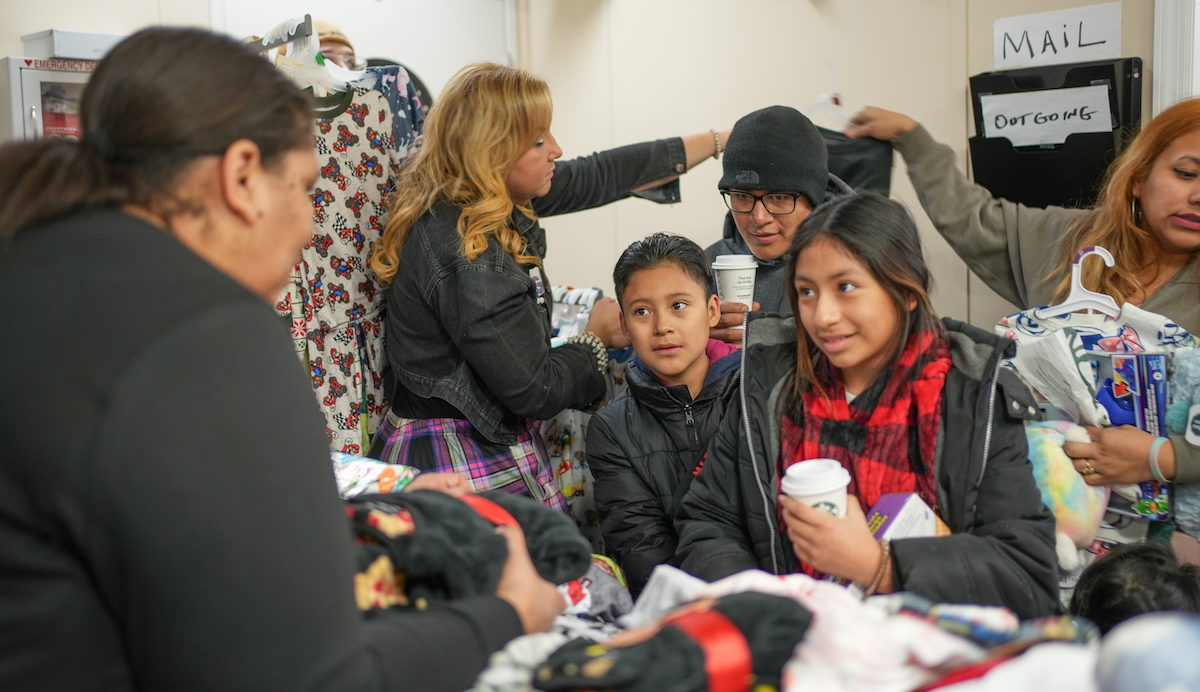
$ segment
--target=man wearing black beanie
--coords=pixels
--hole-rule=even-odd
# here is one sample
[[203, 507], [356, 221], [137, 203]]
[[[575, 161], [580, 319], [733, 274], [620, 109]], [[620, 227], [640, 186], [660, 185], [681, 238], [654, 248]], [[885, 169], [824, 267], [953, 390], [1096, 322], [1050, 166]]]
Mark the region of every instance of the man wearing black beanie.
[[[754, 298], [763, 310], [792, 314], [784, 292], [784, 255], [798, 226], [827, 197], [850, 189], [829, 173], [826, 143], [813, 123], [797, 110], [784, 106], [772, 106], [751, 113], [737, 120], [723, 154], [723, 175], [718, 186], [730, 210], [726, 215], [722, 239], [706, 249], [709, 259], [728, 254], [752, 254], [758, 261]], [[712, 331], [712, 337], [730, 341], [741, 341], [741, 329], [728, 329], [742, 324], [741, 304], [722, 303], [722, 320]]]

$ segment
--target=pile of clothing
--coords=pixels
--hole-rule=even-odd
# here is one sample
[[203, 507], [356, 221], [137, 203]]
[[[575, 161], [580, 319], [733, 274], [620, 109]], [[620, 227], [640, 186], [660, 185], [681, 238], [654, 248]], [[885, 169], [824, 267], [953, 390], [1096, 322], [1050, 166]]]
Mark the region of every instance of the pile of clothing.
[[617, 621], [625, 631], [602, 641], [582, 639], [562, 630], [518, 638], [497, 654], [477, 680], [473, 692], [555, 692], [590, 689], [691, 691], [708, 689], [803, 692], [906, 692], [936, 685], [953, 691], [998, 676], [1046, 675], [1061, 682], [1053, 690], [1092, 692], [1098, 630], [1088, 622], [1063, 616], [1022, 622], [1009, 610], [996, 607], [939, 605], [912, 594], [881, 595], [862, 602], [840, 585], [799, 574], [780, 577], [753, 569], [710, 584], [666, 565], [657, 568], [632, 610]]

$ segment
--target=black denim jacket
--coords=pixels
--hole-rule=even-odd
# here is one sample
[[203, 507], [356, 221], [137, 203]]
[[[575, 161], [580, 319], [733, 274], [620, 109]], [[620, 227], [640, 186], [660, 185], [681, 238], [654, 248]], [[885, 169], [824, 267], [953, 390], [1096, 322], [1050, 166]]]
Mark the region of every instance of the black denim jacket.
[[[493, 240], [473, 262], [464, 259], [456, 227], [460, 208], [440, 203], [413, 225], [401, 250], [398, 272], [387, 290], [387, 352], [398, 384], [420, 397], [441, 399], [461, 413], [485, 439], [502, 444], [514, 444], [522, 419], [548, 419], [567, 407], [581, 408], [600, 398], [606, 389], [590, 349], [581, 345], [549, 346], [551, 295], [542, 271], [518, 263]], [[597, 207], [630, 196], [632, 188], [686, 171], [686, 156], [681, 138], [630, 145], [557, 164], [550, 192], [532, 203], [539, 218]], [[514, 210], [513, 222], [531, 249], [544, 259], [547, 239], [540, 225]], [[678, 181], [638, 194], [661, 204], [679, 201]]]

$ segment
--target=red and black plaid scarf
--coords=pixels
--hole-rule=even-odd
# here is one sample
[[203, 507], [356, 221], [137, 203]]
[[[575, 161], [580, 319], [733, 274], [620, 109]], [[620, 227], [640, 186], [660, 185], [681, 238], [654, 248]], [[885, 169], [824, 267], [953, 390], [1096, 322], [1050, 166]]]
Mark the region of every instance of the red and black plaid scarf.
[[[846, 400], [840, 373], [826, 363], [815, 363], [817, 371], [829, 373], [820, 383], [828, 395], [828, 399], [811, 388], [802, 395], [801, 407], [794, 419], [784, 414], [781, 440], [781, 461], [784, 468], [800, 460], [824, 458], [838, 459], [851, 475], [848, 492], [858, 498], [864, 512], [868, 512], [883, 494], [916, 492], [936, 513], [938, 506], [933, 464], [946, 374], [952, 365], [947, 343], [939, 335], [927, 334], [912, 337], [893, 368], [885, 372], [850, 404]], [[913, 378], [914, 366], [921, 368]]]

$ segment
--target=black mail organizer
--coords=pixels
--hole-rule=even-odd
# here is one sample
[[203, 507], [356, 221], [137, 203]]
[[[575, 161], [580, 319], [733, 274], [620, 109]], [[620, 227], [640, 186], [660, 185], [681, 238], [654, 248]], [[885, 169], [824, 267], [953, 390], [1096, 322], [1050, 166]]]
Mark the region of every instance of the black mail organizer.
[[[1140, 128], [1142, 96], [1142, 60], [1136, 57], [1094, 62], [1067, 64], [983, 73], [970, 77], [977, 135], [969, 140], [975, 181], [997, 196], [1032, 206], [1091, 207], [1096, 200], [1106, 169], [1126, 142]], [[1014, 147], [1007, 138], [985, 138], [980, 97], [986, 95], [1095, 85], [1108, 84], [1113, 129], [1110, 133], [1071, 133], [1063, 144]]]

